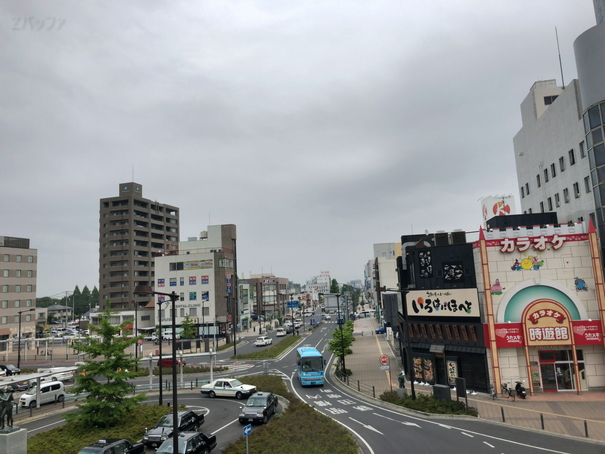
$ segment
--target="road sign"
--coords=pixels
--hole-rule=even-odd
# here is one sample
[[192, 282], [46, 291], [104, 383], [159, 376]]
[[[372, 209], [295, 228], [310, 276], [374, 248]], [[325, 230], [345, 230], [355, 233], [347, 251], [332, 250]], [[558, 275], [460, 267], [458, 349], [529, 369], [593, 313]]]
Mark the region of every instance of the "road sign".
[[251, 424], [244, 426], [243, 431], [243, 435], [246, 437], [251, 433], [252, 429], [252, 428]]
[[385, 366], [380, 366], [380, 370], [388, 370], [391, 368], [387, 365], [383, 365]]
[[380, 362], [383, 366], [388, 364], [389, 363], [389, 359], [387, 355], [381, 355], [380, 358]]
[[294, 308], [298, 308], [299, 306], [299, 302], [297, 301], [289, 301], [288, 300], [287, 307], [291, 309]]

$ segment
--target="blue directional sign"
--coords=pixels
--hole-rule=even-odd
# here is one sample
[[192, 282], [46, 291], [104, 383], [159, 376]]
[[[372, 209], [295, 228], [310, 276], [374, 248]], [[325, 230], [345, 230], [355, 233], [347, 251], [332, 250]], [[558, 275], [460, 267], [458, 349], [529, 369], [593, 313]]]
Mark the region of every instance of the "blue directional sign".
[[291, 309], [294, 308], [298, 308], [299, 306], [299, 302], [297, 301], [288, 301], [288, 305], [287, 307]]
[[252, 431], [252, 425], [250, 424], [248, 425], [246, 425], [243, 429], [243, 434], [246, 438]]

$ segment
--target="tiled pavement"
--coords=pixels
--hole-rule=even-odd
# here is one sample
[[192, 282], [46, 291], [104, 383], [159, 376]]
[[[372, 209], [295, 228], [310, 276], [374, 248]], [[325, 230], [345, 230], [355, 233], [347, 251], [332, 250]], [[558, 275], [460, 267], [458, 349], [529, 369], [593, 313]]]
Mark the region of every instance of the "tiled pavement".
[[[514, 401], [501, 396], [493, 399], [487, 394], [478, 393], [474, 395], [468, 394], [468, 404], [477, 408], [480, 418], [501, 423], [509, 424], [529, 429], [542, 430], [542, 423], [546, 431], [578, 437], [586, 437], [587, 432], [590, 439], [605, 441], [605, 391], [587, 391], [579, 395], [575, 392], [537, 393], [533, 396], [528, 396], [526, 400], [518, 399]], [[397, 376], [401, 368], [399, 359], [394, 355], [391, 347], [385, 336], [374, 334], [377, 322], [372, 318], [355, 320], [353, 354], [346, 357], [346, 367], [353, 372], [348, 385], [354, 390], [359, 390], [365, 394], [379, 396], [383, 391], [398, 388]], [[391, 376], [388, 371], [380, 370], [380, 357], [383, 353], [389, 357]], [[432, 393], [432, 388], [428, 386], [416, 385], [414, 390], [418, 393]], [[408, 393], [411, 385], [406, 384]], [[451, 398], [456, 399], [454, 392]]]

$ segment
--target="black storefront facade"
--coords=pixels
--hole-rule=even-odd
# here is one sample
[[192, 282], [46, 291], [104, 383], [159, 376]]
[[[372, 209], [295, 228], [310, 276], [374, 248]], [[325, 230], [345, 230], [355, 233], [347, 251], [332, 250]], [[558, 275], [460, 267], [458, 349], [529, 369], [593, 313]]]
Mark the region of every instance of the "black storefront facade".
[[404, 335], [399, 337], [402, 358], [408, 378], [420, 384], [453, 386], [455, 377], [465, 378], [467, 390], [486, 392], [490, 387], [484, 330], [481, 318], [472, 245], [466, 242], [465, 232], [456, 231], [450, 234], [442, 232], [421, 237], [416, 235], [402, 236], [402, 258], [398, 262], [398, 276], [402, 299], [402, 310], [398, 312], [397, 321], [398, 331]]

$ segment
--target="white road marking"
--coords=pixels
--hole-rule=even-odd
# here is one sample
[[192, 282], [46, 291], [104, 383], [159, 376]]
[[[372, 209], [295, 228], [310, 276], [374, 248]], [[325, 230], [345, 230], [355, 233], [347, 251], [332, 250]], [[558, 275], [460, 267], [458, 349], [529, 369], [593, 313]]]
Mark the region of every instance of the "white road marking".
[[371, 430], [378, 433], [382, 435], [384, 435], [384, 434], [376, 429], [369, 425], [367, 425], [358, 421], [353, 418], [348, 418], [350, 419], [355, 422], [356, 422], [361, 425], [367, 429]]
[[403, 425], [414, 426], [421, 428], [418, 424], [410, 422], [402, 421], [387, 417], [383, 415], [381, 415], [377, 413], [372, 413], [375, 415], [379, 417], [403, 424]]
[[474, 438], [474, 436], [470, 434], [464, 432], [460, 432], [464, 435], [468, 437], [473, 438]]
[[490, 448], [494, 448], [495, 446], [488, 443], [484, 441], [483, 443], [490, 447]]
[[28, 429], [28, 433], [35, 432], [57, 424], [63, 423], [65, 422], [64, 420], [60, 420], [50, 424], [33, 429]]

